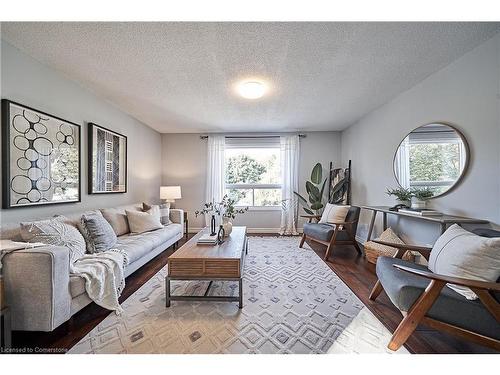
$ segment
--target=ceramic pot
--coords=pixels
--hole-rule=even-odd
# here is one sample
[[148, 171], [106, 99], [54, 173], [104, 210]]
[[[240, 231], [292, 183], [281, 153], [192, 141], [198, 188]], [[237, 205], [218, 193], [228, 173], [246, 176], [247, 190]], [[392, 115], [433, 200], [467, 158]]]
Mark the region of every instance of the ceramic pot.
[[413, 197], [411, 201], [411, 208], [416, 209], [425, 209], [426, 207], [426, 200], [422, 200], [418, 199], [415, 197]]
[[230, 220], [230, 218], [225, 218], [225, 216], [222, 220], [222, 227], [224, 228], [225, 236], [229, 236], [232, 230], [232, 223]]

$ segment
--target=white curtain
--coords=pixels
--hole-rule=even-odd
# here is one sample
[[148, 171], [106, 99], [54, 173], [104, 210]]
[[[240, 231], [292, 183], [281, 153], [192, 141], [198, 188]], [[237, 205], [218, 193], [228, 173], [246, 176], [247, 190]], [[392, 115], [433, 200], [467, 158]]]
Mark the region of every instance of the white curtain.
[[281, 219], [280, 235], [297, 235], [297, 205], [293, 203], [297, 201], [294, 196], [294, 191], [298, 191], [298, 172], [299, 160], [300, 144], [298, 135], [280, 136], [281, 163], [282, 183], [282, 195], [283, 203]]
[[[207, 159], [207, 172], [206, 195], [206, 202], [220, 202], [224, 196], [225, 188], [225, 162], [224, 158], [225, 146], [225, 136], [216, 135], [214, 136], [208, 136]], [[210, 225], [210, 221], [211, 217], [205, 217], [206, 225]]]

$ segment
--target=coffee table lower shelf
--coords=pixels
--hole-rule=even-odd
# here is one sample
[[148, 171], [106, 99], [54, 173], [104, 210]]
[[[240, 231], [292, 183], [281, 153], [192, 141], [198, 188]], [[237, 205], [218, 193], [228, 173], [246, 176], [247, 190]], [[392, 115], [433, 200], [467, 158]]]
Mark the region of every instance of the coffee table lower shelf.
[[[239, 309], [243, 308], [243, 280], [241, 277], [237, 278], [225, 278], [199, 277], [180, 277], [166, 276], [166, 307], [170, 307], [171, 301], [202, 301], [235, 302], [239, 302]], [[210, 282], [203, 296], [171, 295], [170, 284], [171, 280], [188, 281], [196, 280], [201, 281], [210, 281]], [[239, 296], [209, 296], [208, 294], [212, 285], [213, 281], [237, 281], [239, 285]]]

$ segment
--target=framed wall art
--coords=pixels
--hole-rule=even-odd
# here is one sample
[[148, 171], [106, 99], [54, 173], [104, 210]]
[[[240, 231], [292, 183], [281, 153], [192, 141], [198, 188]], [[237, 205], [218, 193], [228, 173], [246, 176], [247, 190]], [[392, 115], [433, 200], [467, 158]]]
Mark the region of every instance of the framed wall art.
[[2, 179], [3, 195], [3, 208], [28, 207], [44, 205], [77, 202], [81, 201], [81, 179], [80, 160], [81, 156], [80, 133], [80, 125], [3, 98], [2, 103], [2, 169], [4, 174]]
[[89, 193], [94, 194], [117, 193], [125, 193], [127, 190], [127, 137], [123, 135], [93, 123], [89, 123], [88, 128], [89, 154]]

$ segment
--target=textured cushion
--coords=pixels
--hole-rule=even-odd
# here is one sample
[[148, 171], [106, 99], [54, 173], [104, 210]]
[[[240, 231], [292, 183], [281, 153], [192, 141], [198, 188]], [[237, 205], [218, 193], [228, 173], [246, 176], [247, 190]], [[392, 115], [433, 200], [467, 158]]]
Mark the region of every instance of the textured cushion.
[[[482, 237], [467, 231], [456, 224], [454, 224], [440, 236], [434, 245], [430, 255], [429, 263], [428, 267], [432, 272], [445, 275], [490, 282], [494, 282], [500, 277], [500, 238], [488, 238]], [[448, 286], [469, 299], [473, 299], [477, 298], [476, 294], [468, 288], [456, 285], [447, 284]]]
[[[160, 216], [160, 222], [164, 225], [168, 225], [172, 223], [170, 219], [170, 203], [165, 203], [160, 205], [159, 204]], [[146, 203], [143, 203], [143, 211], [146, 212], [150, 210], [154, 205], [150, 205]]]
[[[303, 227], [303, 232], [309, 237], [320, 240], [329, 242], [335, 230], [335, 225], [329, 224], [305, 223]], [[339, 231], [335, 240], [344, 241], [352, 240], [351, 239], [346, 231]]]
[[153, 206], [150, 210], [146, 212], [133, 211], [125, 210], [128, 218], [131, 233], [136, 233], [136, 234], [163, 228], [163, 226], [160, 221], [160, 212], [158, 206]]
[[60, 246], [68, 248], [70, 253], [70, 263], [72, 264], [84, 255], [86, 247], [84, 238], [77, 228], [64, 222], [66, 218], [60, 215], [59, 217], [47, 220], [31, 222], [25, 222], [20, 224], [21, 228], [21, 235], [23, 240], [29, 242], [41, 242], [49, 245]]
[[113, 208], [100, 209], [103, 216], [109, 223], [117, 236], [121, 236], [130, 233], [130, 230], [127, 217], [125, 211], [126, 210], [121, 210]]
[[96, 213], [86, 214], [82, 215], [81, 220], [81, 229], [87, 243], [87, 251], [90, 253], [96, 253], [105, 251], [110, 249], [117, 243], [117, 237], [112, 227], [99, 211], [94, 212]]
[[[500, 325], [479, 300], [470, 301], [450, 288], [443, 288], [440, 295], [427, 314], [426, 316], [492, 337], [500, 339]], [[401, 265], [417, 269], [428, 271], [425, 266], [402, 260], [388, 257], [379, 257], [377, 261], [376, 270], [377, 275], [385, 291], [395, 306], [402, 311], [408, 311], [428, 285], [430, 281], [428, 279], [399, 270], [393, 266], [394, 264]]]
[[336, 205], [327, 203], [321, 218], [319, 222], [321, 224], [327, 223], [331, 223], [344, 222], [351, 206], [345, 205]]
[[[378, 255], [392, 256], [396, 254], [397, 248], [380, 244], [372, 241], [369, 241], [364, 244], [366, 252], [367, 247], [370, 251], [374, 250]], [[397, 244], [405, 244], [394, 232], [391, 228], [387, 228], [380, 236], [378, 240], [385, 242]], [[407, 258], [412, 256], [410, 252], [405, 252], [404, 256]]]

